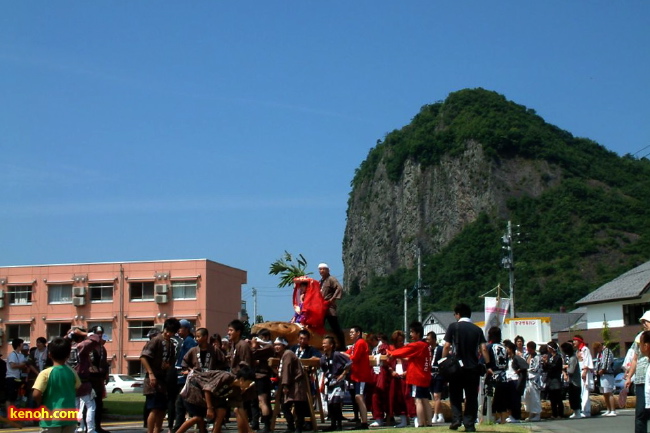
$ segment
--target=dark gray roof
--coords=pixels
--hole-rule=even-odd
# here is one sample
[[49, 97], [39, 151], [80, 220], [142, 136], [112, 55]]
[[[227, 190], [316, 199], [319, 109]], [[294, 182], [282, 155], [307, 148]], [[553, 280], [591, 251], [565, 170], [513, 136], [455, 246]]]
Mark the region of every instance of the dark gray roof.
[[[580, 308], [568, 313], [540, 312], [516, 312], [516, 317], [520, 318], [541, 317], [549, 317], [551, 320], [551, 333], [555, 334], [560, 331], [564, 330], [576, 325], [586, 315], [586, 308]], [[453, 312], [431, 312], [425, 320], [425, 324], [436, 323], [445, 329], [452, 323], [456, 321]], [[483, 322], [485, 319], [484, 311], [472, 312], [471, 322]]]
[[[453, 312], [443, 311], [445, 312], [432, 312], [426, 317], [424, 321], [424, 325], [431, 324], [438, 324], [446, 330], [450, 324], [456, 321]], [[481, 318], [477, 320], [478, 313], [475, 314], [473, 313], [472, 321], [483, 321], [483, 313], [481, 313]]]
[[649, 261], [623, 274], [611, 281], [603, 285], [576, 302], [577, 305], [584, 305], [597, 303], [610, 302], [621, 300], [639, 298], [650, 288], [650, 261]]

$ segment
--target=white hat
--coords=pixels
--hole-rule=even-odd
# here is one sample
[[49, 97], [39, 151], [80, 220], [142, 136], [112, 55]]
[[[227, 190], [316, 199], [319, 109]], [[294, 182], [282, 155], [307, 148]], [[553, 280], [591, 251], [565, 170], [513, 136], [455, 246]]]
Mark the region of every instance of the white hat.
[[650, 322], [650, 310], [648, 311], [646, 311], [640, 319], [640, 322], [646, 321]]
[[281, 344], [287, 346], [288, 344], [288, 343], [285, 339], [281, 337], [277, 337], [275, 341], [274, 340], [274, 344]]
[[319, 269], [324, 268], [330, 269], [329, 268], [329, 266], [325, 263], [320, 263], [318, 266]]
[[271, 343], [270, 341], [266, 341], [262, 339], [261, 338], [256, 336], [254, 339], [254, 341], [258, 342], [258, 343], [266, 345]]

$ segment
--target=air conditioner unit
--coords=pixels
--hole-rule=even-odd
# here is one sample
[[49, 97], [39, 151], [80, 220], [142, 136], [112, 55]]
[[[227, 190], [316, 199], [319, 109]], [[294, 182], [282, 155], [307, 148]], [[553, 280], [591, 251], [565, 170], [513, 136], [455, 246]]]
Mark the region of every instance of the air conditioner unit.
[[0, 337], [4, 336], [4, 330], [2, 329], [0, 329]]
[[160, 332], [164, 331], [163, 330], [163, 328], [164, 324], [160, 323], [161, 324], [155, 324], [154, 327], [156, 329]]
[[3, 298], [4, 296], [4, 289], [0, 289], [0, 298]]
[[167, 294], [169, 289], [167, 284], [158, 284], [156, 285], [155, 286], [155, 290], [156, 294]]
[[168, 302], [168, 297], [166, 294], [162, 294], [160, 295], [156, 295], [155, 298], [155, 302], [159, 304], [163, 304]]
[[72, 300], [73, 305], [78, 307], [80, 306], [84, 306], [86, 302], [86, 299], [83, 297], [73, 297]]
[[2, 299], [0, 299], [0, 309], [4, 307], [4, 300]]
[[82, 297], [86, 295], [86, 287], [84, 286], [79, 286], [77, 287], [73, 287], [73, 296]]

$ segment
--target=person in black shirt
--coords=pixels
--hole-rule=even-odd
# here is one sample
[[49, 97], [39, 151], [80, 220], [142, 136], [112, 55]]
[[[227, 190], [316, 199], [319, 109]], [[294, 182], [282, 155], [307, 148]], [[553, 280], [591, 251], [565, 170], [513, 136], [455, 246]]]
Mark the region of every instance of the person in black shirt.
[[[467, 304], [461, 303], [454, 308], [454, 314], [457, 322], [451, 324], [447, 330], [444, 338], [445, 342], [443, 349], [443, 358], [447, 357], [453, 350], [462, 367], [460, 373], [449, 379], [450, 400], [452, 411], [452, 422], [449, 428], [456, 431], [461, 424], [461, 418], [467, 432], [475, 432], [475, 422], [478, 410], [478, 391], [480, 379], [479, 360], [479, 350], [487, 363], [490, 359], [483, 330], [471, 322], [471, 309]], [[464, 414], [462, 411], [463, 391], [465, 395], [465, 407]]]
[[327, 393], [327, 398], [329, 417], [332, 425], [328, 428], [322, 430], [324, 431], [341, 431], [343, 417], [342, 412], [343, 396], [346, 389], [346, 385], [345, 378], [350, 371], [352, 362], [348, 356], [335, 350], [336, 344], [334, 337], [328, 335], [323, 338], [322, 344], [323, 352], [320, 363], [323, 373], [320, 391]]
[[311, 336], [310, 332], [306, 329], [299, 330], [298, 344], [291, 347], [290, 350], [296, 354], [299, 359], [305, 359], [316, 358], [320, 359], [321, 355], [320, 351], [315, 348], [309, 344]]
[[562, 376], [563, 370], [563, 357], [559, 352], [557, 342], [551, 341], [547, 343], [547, 355], [542, 356], [541, 364], [543, 371], [547, 373], [546, 382], [546, 387], [551, 405], [552, 414], [551, 419], [560, 419], [564, 417], [563, 390]]
[[96, 433], [107, 433], [109, 432], [101, 427], [102, 423], [104, 407], [103, 402], [105, 395], [105, 383], [108, 381], [109, 367], [107, 352], [105, 345], [107, 338], [104, 333], [104, 328], [98, 325], [92, 327], [91, 331], [101, 337], [100, 343], [90, 354], [91, 365], [90, 368], [90, 381], [95, 392], [95, 429]]
[[429, 343], [432, 354], [432, 368], [431, 373], [432, 377], [431, 382], [431, 392], [433, 396], [433, 408], [434, 414], [432, 420], [431, 419], [432, 424], [444, 423], [444, 416], [442, 412], [442, 400], [441, 402], [442, 393], [446, 384], [445, 378], [438, 372], [438, 362], [442, 357], [443, 346], [438, 345], [437, 336], [435, 332], [429, 332], [427, 335], [427, 342]]
[[261, 329], [256, 338], [251, 339], [251, 346], [253, 358], [255, 365], [255, 386], [257, 391], [258, 405], [253, 403], [251, 408], [252, 416], [252, 424], [253, 430], [258, 430], [260, 415], [263, 426], [264, 426], [260, 433], [269, 433], [272, 412], [270, 395], [273, 386], [271, 380], [274, 373], [268, 362], [270, 358], [274, 356], [275, 352], [271, 338], [271, 332], [267, 329]]

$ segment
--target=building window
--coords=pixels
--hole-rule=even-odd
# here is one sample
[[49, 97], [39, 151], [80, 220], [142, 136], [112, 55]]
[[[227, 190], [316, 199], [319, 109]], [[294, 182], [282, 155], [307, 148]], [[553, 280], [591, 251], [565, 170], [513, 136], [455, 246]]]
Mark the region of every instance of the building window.
[[62, 323], [47, 323], [46, 332], [47, 334], [46, 339], [49, 341], [56, 337], [65, 337], [71, 329], [71, 323], [60, 322]]
[[95, 303], [104, 302], [112, 302], [113, 300], [114, 285], [111, 283], [89, 283], [90, 298], [91, 302]]
[[54, 284], [48, 286], [48, 304], [61, 304], [72, 303], [72, 284]]
[[96, 326], [101, 326], [104, 330], [103, 334], [107, 337], [108, 341], [112, 341], [112, 326], [113, 326], [112, 322], [100, 322], [88, 321], [87, 325], [89, 330], [93, 327]]
[[24, 324], [10, 324], [6, 325], [7, 342], [11, 345], [12, 341], [17, 338], [23, 339], [25, 343], [30, 343], [31, 324], [26, 323]]
[[196, 300], [197, 281], [173, 281], [172, 284], [172, 296], [174, 300]]
[[142, 364], [140, 360], [129, 360], [131, 361], [127, 361], [127, 371], [129, 376], [135, 377], [137, 378], [144, 377], [144, 370], [142, 366]]
[[133, 282], [129, 283], [130, 289], [130, 301], [154, 301], [154, 282]]
[[32, 303], [32, 285], [22, 285], [20, 286], [9, 286], [7, 291], [9, 300], [9, 305], [28, 305]]
[[631, 304], [623, 305], [624, 325], [638, 325], [640, 319], [646, 310], [650, 309], [650, 303], [645, 303], [643, 304]]
[[148, 341], [147, 333], [154, 327], [154, 320], [148, 321], [129, 321], [129, 341]]

